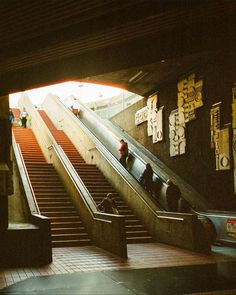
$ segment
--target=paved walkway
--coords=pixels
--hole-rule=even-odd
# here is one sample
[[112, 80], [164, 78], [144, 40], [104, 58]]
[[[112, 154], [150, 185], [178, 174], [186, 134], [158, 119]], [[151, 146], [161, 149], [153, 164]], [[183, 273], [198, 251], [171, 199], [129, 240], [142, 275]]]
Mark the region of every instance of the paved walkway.
[[236, 250], [227, 248], [214, 247], [212, 253], [206, 254], [197, 253], [167, 245], [158, 243], [148, 243], [144, 244], [134, 244], [128, 245], [128, 260], [121, 259], [121, 258], [94, 246], [85, 247], [55, 248], [53, 250], [53, 262], [50, 264], [42, 267], [18, 268], [14, 268], [0, 269], [0, 289], [23, 280], [34, 277], [42, 276], [88, 272], [111, 270], [138, 269], [151, 268], [174, 267], [191, 265], [214, 264], [233, 261], [236, 261]]

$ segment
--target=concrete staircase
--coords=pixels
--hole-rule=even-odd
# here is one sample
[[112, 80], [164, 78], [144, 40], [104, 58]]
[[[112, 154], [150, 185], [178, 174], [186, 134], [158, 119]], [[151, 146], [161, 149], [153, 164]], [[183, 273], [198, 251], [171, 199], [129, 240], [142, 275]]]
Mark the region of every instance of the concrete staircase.
[[40, 110], [38, 111], [51, 132], [58, 144], [60, 144], [62, 148], [71, 162], [93, 198], [97, 205], [105, 197], [108, 192], [114, 193], [116, 202], [118, 205], [118, 210], [120, 214], [125, 216], [126, 237], [127, 243], [136, 243], [153, 242], [153, 239], [148, 232], [146, 228], [142, 223], [127, 205], [111, 184], [109, 182], [98, 168], [96, 165], [86, 164], [84, 160], [79, 153], [65, 133], [61, 130], [57, 130], [50, 119], [44, 111]]
[[[13, 131], [17, 142], [20, 146], [30, 180], [37, 202], [41, 214], [50, 218], [51, 224], [51, 231], [52, 247], [65, 247], [90, 245], [91, 241], [82, 222], [79, 217], [71, 200], [66, 191], [60, 178], [52, 164], [48, 164], [46, 161], [34, 134], [30, 128], [13, 127]], [[14, 109], [15, 116], [17, 116], [19, 111]]]

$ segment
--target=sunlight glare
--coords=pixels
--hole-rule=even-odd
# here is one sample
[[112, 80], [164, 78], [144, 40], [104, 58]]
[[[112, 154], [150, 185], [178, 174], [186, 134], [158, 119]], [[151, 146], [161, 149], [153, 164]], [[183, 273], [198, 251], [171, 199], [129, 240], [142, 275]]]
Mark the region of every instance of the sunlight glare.
[[[96, 84], [80, 82], [66, 82], [62, 83], [44, 87], [37, 88], [32, 90], [25, 91], [30, 98], [33, 104], [37, 106], [41, 105], [48, 94], [53, 94], [58, 96], [62, 100], [64, 100], [72, 95], [84, 103], [86, 103], [103, 99], [108, 99], [121, 94], [122, 93], [127, 91], [120, 88], [102, 85], [100, 84]], [[17, 104], [22, 92], [17, 92], [19, 93], [10, 94], [9, 99], [10, 107], [17, 107]]]

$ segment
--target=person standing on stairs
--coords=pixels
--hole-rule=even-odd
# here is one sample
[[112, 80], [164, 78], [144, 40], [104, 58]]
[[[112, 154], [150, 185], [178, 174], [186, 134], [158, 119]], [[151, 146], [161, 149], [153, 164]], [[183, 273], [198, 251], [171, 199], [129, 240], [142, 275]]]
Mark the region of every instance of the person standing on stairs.
[[71, 108], [73, 113], [77, 118], [79, 116], [80, 110], [80, 106], [78, 101], [74, 96], [74, 98]]
[[102, 212], [111, 214], [115, 214], [119, 215], [118, 208], [117, 210], [117, 205], [115, 201], [112, 193], [108, 193], [104, 199], [97, 205], [97, 208]]
[[20, 113], [20, 117], [23, 129], [24, 128], [28, 127], [27, 126], [27, 118], [28, 114], [25, 108], [26, 107], [23, 107], [23, 111]]
[[121, 145], [119, 149], [120, 155], [121, 155], [120, 159], [120, 163], [126, 168], [126, 160], [128, 156], [128, 145], [122, 138], [120, 141]]

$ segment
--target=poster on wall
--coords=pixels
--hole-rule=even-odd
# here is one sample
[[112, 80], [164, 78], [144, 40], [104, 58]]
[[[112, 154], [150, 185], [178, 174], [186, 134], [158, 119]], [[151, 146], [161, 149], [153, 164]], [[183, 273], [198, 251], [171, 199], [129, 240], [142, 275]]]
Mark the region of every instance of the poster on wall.
[[149, 97], [147, 101], [147, 130], [148, 136], [152, 136], [153, 134], [153, 126], [157, 121], [157, 95], [156, 95]]
[[229, 170], [230, 168], [230, 140], [229, 127], [226, 127], [220, 130], [219, 138], [218, 151], [219, 152], [218, 157], [218, 170]]
[[211, 127], [211, 148], [215, 148], [215, 166], [217, 171], [222, 170], [229, 170], [230, 168], [230, 130], [229, 125], [225, 124], [223, 128], [221, 128], [220, 111], [221, 113], [221, 102], [212, 105], [212, 107], [210, 111]]
[[135, 115], [135, 124], [136, 126], [146, 121], [147, 121], [147, 107], [143, 107], [143, 108], [137, 111]]
[[179, 122], [179, 114], [178, 109], [172, 111], [169, 117], [169, 129], [170, 149], [170, 155], [171, 157], [180, 155], [185, 153], [186, 144], [185, 131], [185, 124]]
[[186, 152], [186, 123], [196, 119], [195, 109], [203, 106], [203, 98], [202, 96], [203, 80], [195, 81], [195, 74], [191, 74], [177, 83], [177, 103], [178, 109], [171, 112], [169, 119], [169, 128], [170, 150], [170, 157], [175, 156], [183, 154]]
[[211, 148], [215, 148], [218, 141], [219, 141], [220, 125], [220, 110], [221, 102], [219, 102], [217, 103], [212, 105], [212, 107], [210, 111], [211, 130]]
[[153, 122], [153, 135], [152, 133], [153, 139], [153, 143], [156, 143], [163, 140], [163, 112], [164, 106], [163, 106], [159, 108], [155, 117], [155, 120]]
[[184, 121], [186, 123], [195, 119], [196, 119], [195, 110], [196, 109], [202, 106], [203, 106], [203, 99], [202, 94], [203, 82], [204, 81], [200, 80], [196, 82], [195, 79], [195, 74], [191, 74], [186, 78], [182, 80], [180, 80], [177, 84], [177, 88], [178, 92], [177, 96], [178, 100], [177, 104], [179, 111], [179, 112], [183, 113]]
[[148, 136], [152, 136], [152, 139], [153, 143], [156, 143], [163, 140], [163, 112], [164, 106], [158, 108], [158, 95], [157, 93], [154, 95], [150, 96], [147, 100], [147, 106], [139, 110], [135, 113], [135, 124], [136, 126], [146, 121], [147, 121], [147, 132]]

